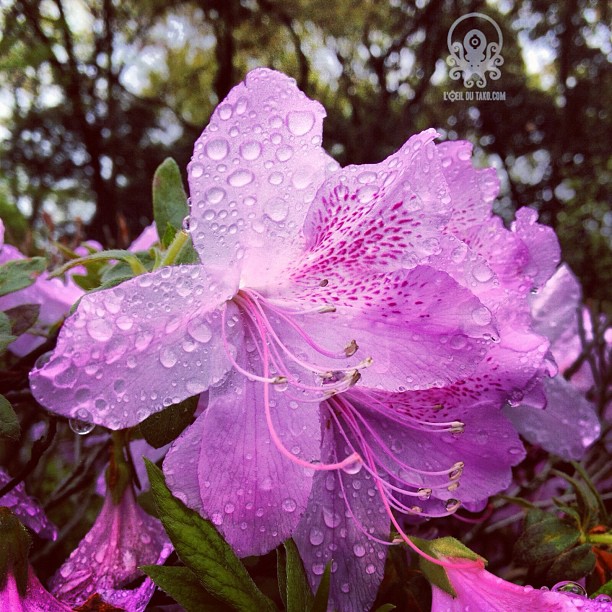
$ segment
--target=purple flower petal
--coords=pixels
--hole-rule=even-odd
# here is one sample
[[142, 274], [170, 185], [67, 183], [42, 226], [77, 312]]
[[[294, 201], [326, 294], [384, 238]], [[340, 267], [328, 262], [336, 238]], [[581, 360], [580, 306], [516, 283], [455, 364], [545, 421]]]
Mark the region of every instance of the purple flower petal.
[[147, 250], [152, 246], [159, 241], [158, 232], [154, 221], [153, 223], [146, 227], [136, 239], [132, 243], [127, 249], [132, 252], [143, 251]]
[[[540, 612], [573, 612], [577, 610], [585, 612], [610, 612], [612, 608], [611, 604], [568, 593], [534, 589], [530, 586], [520, 586], [503, 580], [486, 571], [483, 567], [475, 566], [473, 562], [467, 562], [464, 569], [457, 567], [445, 568], [451, 584], [457, 595], [456, 599], [432, 584], [432, 612], [463, 612], [470, 610], [493, 612], [503, 612], [525, 610], [532, 610]], [[448, 559], [457, 566], [462, 563], [462, 559]]]
[[551, 379], [543, 380], [548, 403], [544, 409], [524, 404], [516, 407], [507, 406], [504, 411], [515, 427], [529, 442], [539, 445], [546, 450], [567, 460], [580, 460], [587, 449], [600, 435], [600, 423], [592, 403], [586, 400], [582, 393], [559, 375]]
[[218, 270], [220, 278], [230, 267], [242, 270], [241, 277], [247, 286], [255, 286], [251, 279], [274, 278], [282, 274], [303, 248], [300, 230], [309, 205], [327, 172], [338, 167], [321, 148], [322, 122], [325, 112], [320, 104], [307, 98], [296, 86], [294, 80], [280, 73], [258, 68], [249, 73], [244, 82], [235, 87], [213, 113], [210, 123], [196, 143], [193, 157], [188, 168], [192, 206], [190, 220], [191, 232], [195, 248], [209, 271]]
[[[127, 488], [120, 503], [115, 505], [110, 494], [106, 496], [102, 509], [92, 528], [51, 580], [50, 584], [52, 592], [60, 599], [72, 605], [79, 605], [96, 592], [101, 594], [116, 591], [143, 574], [137, 568], [141, 565], [163, 563], [173, 550], [159, 521], [146, 514], [136, 503], [132, 489]], [[140, 602], [142, 594], [133, 593], [135, 600]], [[145, 592], [152, 594], [148, 586]]]
[[[17, 486], [0, 498], [0, 506], [4, 506], [10, 508], [20, 521], [35, 532], [41, 537], [55, 540], [57, 536], [57, 528], [47, 517], [40, 505], [31, 497], [25, 492], [25, 485], [22, 481]], [[7, 484], [12, 478], [4, 469], [0, 468], [0, 488]]]
[[[212, 521], [240, 556], [265, 554], [291, 535], [304, 511], [312, 483], [312, 470], [294, 463], [280, 453], [271, 437], [266, 421], [262, 384], [248, 381], [240, 374], [232, 374], [222, 386], [211, 390], [208, 408], [193, 426], [173, 446], [164, 464], [164, 469], [173, 492]], [[271, 389], [270, 407], [275, 430], [287, 451], [308, 465], [318, 459], [320, 442], [318, 405], [291, 399], [284, 393]], [[194, 477], [195, 465], [199, 453], [196, 484]]]
[[[222, 288], [213, 285], [201, 266], [179, 266], [164, 268], [132, 279], [115, 288], [89, 294], [83, 297], [76, 313], [68, 319], [61, 330], [56, 348], [50, 361], [41, 368], [32, 370], [30, 377], [32, 393], [46, 406], [61, 415], [94, 422], [113, 429], [133, 426], [155, 412], [205, 390], [222, 379], [231, 366], [224, 350], [220, 331], [221, 319], [220, 307], [225, 299]], [[229, 343], [240, 342], [240, 336], [228, 328]], [[228, 303], [226, 311], [230, 317], [236, 308]]]
[[[338, 610], [370, 610], [383, 577], [387, 546], [370, 539], [364, 530], [374, 537], [387, 541], [389, 536], [389, 519], [381, 504], [369, 473], [362, 469], [352, 475], [343, 471], [317, 473], [314, 479], [313, 487], [306, 511], [293, 536], [300, 552], [311, 587], [316, 591], [327, 563], [331, 560], [330, 608]], [[337, 450], [345, 447], [344, 441], [333, 425], [324, 429], [322, 448], [322, 460], [327, 463], [337, 461]]]
[[28, 578], [25, 596], [22, 598], [17, 589], [17, 585], [12, 572], [8, 572], [6, 585], [0, 592], [0, 610], [8, 612], [69, 612], [73, 609], [59, 601], [47, 591], [43, 587], [30, 566], [28, 569]]

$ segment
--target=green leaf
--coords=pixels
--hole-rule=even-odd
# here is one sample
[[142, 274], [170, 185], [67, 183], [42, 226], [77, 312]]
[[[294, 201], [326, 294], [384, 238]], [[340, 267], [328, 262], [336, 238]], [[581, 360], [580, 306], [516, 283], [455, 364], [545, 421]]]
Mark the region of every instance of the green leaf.
[[575, 527], [568, 524], [554, 515], [547, 513], [542, 516], [539, 512], [534, 518], [534, 514], [531, 510], [527, 516], [527, 526], [523, 531], [515, 544], [513, 554], [516, 560], [520, 563], [532, 566], [551, 561], [574, 546], [580, 539], [580, 531]]
[[180, 558], [208, 591], [237, 610], [255, 610], [259, 612], [274, 611], [275, 607], [272, 601], [259, 590], [236, 555], [212, 524], [187, 507], [171, 493], [165, 484], [162, 471], [149, 461], [145, 460], [150, 483], [160, 518]]
[[552, 583], [558, 582], [562, 580], [579, 580], [591, 572], [595, 566], [596, 558], [590, 543], [586, 543], [575, 547], [561, 554], [556, 558], [546, 574], [546, 580]]
[[0, 354], [6, 350], [6, 348], [17, 338], [12, 333], [12, 329], [10, 321], [8, 317], [5, 313], [0, 311]]
[[40, 310], [40, 304], [23, 304], [9, 309], [5, 311], [6, 316], [9, 318], [12, 332], [16, 337], [22, 334], [32, 327], [38, 318]]
[[42, 257], [33, 257], [35, 258], [12, 260], [0, 266], [0, 296], [20, 290], [33, 284], [41, 273], [45, 270], [46, 264], [46, 260]]
[[330, 586], [331, 576], [331, 561], [329, 561], [326, 566], [320, 583], [313, 600], [312, 607], [307, 612], [327, 612], [328, 606]]
[[[454, 538], [449, 536], [431, 540], [427, 540], [414, 537], [410, 538], [412, 542], [424, 552], [438, 560], [442, 557], [449, 558], [464, 558], [472, 560], [479, 560], [486, 563], [485, 559], [481, 557]], [[452, 586], [444, 568], [427, 560], [423, 557], [419, 557], [419, 567], [429, 581], [436, 586], [452, 596], [456, 598], [456, 593]]]
[[286, 608], [287, 612], [302, 612], [309, 609], [313, 605], [314, 599], [307, 579], [299, 552], [293, 540], [289, 539], [283, 544], [286, 552]]
[[378, 607], [375, 612], [390, 612], [395, 609], [397, 608], [394, 604], [388, 603], [389, 604], [384, 604]]
[[591, 594], [590, 597], [593, 598], [597, 596], [597, 595], [604, 594], [611, 596], [612, 596], [612, 580], [606, 583], [600, 587], [597, 591]]
[[28, 573], [28, 556], [31, 545], [31, 537], [28, 531], [15, 516], [9, 508], [0, 506], [0, 591], [4, 589], [9, 571], [13, 573], [19, 593], [24, 597], [26, 592]]
[[153, 203], [154, 219], [162, 240], [162, 244], [165, 248], [171, 243], [174, 235], [170, 236], [167, 231], [168, 224], [176, 231], [181, 229], [183, 220], [189, 213], [187, 197], [185, 192], [179, 167], [175, 160], [167, 157], [156, 170], [153, 180]]
[[152, 578], [155, 584], [171, 597], [188, 612], [222, 612], [232, 610], [207, 592], [191, 570], [186, 567], [170, 566], [149, 565], [139, 567], [145, 574]]
[[287, 582], [286, 553], [282, 547], [278, 547], [276, 550], [277, 554], [277, 579], [279, 592], [284, 608], [287, 609]]
[[3, 395], [0, 395], [0, 436], [9, 438], [15, 440], [19, 440], [20, 436], [20, 423], [11, 405]]
[[[558, 470], [552, 470], [551, 473], [562, 478], [572, 485], [576, 496], [576, 503], [581, 519], [581, 529], [586, 532], [596, 525], [600, 523], [602, 518], [606, 516], [605, 509], [597, 491], [590, 485], [579, 481], [565, 473]], [[589, 479], [585, 472], [581, 469], [581, 474], [583, 474]]]
[[151, 415], [140, 424], [140, 431], [147, 442], [155, 448], [159, 448], [171, 442], [178, 437], [187, 426], [191, 424], [194, 414], [198, 404], [199, 396], [193, 396], [177, 404], [172, 405], [165, 409], [157, 413]]

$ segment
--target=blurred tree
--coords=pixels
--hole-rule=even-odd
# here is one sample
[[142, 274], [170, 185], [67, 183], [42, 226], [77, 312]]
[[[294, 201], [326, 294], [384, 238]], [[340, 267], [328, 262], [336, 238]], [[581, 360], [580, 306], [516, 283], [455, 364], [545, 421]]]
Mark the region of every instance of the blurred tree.
[[[610, 33], [607, 3], [602, 0], [574, 0], [550, 3], [539, 0], [470, 1], [344, 0], [143, 0], [127, 4], [114, 0], [9, 0], [4, 11], [4, 33], [0, 46], [0, 82], [13, 103], [5, 124], [9, 137], [1, 141], [3, 179], [14, 201], [28, 199], [35, 222], [43, 206], [69, 211], [72, 202], [90, 202], [96, 206], [88, 235], [118, 241], [122, 218], [133, 233], [150, 213], [148, 186], [155, 165], [169, 153], [184, 167], [190, 156], [192, 144], [215, 105], [253, 66], [268, 65], [293, 75], [304, 90], [328, 108], [324, 144], [342, 164], [377, 162], [401, 145], [410, 133], [435, 125], [446, 138], [468, 138], [476, 144], [478, 159], [493, 161], [501, 171], [504, 189], [499, 212], [507, 216], [518, 206], [533, 205], [558, 232], [568, 261], [582, 278], [588, 295], [607, 299], [612, 273], [612, 214], [609, 209], [610, 190]], [[488, 14], [498, 23], [504, 35], [502, 76], [486, 88], [507, 93], [505, 101], [447, 101], [443, 93], [466, 91], [460, 82], [449, 80], [446, 63], [448, 30], [456, 19], [474, 10]], [[526, 56], [539, 58], [539, 72], [525, 66]]]

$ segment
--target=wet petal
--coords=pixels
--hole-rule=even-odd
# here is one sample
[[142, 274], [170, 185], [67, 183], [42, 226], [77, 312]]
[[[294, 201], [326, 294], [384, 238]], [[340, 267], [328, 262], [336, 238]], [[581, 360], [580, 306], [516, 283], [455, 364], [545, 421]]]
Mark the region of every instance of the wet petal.
[[91, 529], [50, 581], [51, 591], [61, 600], [74, 605], [79, 605], [94, 593], [119, 589], [143, 574], [137, 568], [142, 565], [163, 563], [171, 552], [172, 548], [159, 521], [144, 512], [137, 504], [132, 489], [127, 488], [119, 505], [115, 505], [110, 494], [107, 494], [102, 510]]
[[[330, 608], [340, 610], [370, 610], [383, 576], [386, 557], [386, 546], [372, 540], [359, 528], [358, 523], [372, 535], [385, 541], [389, 539], [389, 519], [384, 510], [375, 491], [371, 476], [363, 469], [351, 475], [345, 471], [329, 472], [320, 472], [315, 476], [311, 496], [305, 513], [294, 535], [294, 539], [300, 551], [311, 587], [316, 591], [327, 563], [331, 560]], [[344, 441], [333, 425], [325, 427], [322, 448], [322, 461], [333, 462], [345, 458]], [[345, 497], [350, 502], [350, 512], [347, 508]]]
[[[21, 522], [40, 536], [44, 538], [55, 540], [57, 536], [57, 528], [48, 518], [40, 505], [31, 497], [25, 492], [25, 484], [22, 482], [0, 498], [0, 506], [9, 507]], [[0, 489], [12, 479], [4, 469], [0, 468]]]
[[135, 252], [148, 250], [152, 246], [159, 241], [158, 233], [155, 222], [146, 227], [136, 239], [132, 243], [128, 248], [129, 251]]
[[28, 578], [25, 596], [22, 598], [17, 589], [17, 585], [12, 572], [8, 572], [6, 585], [0, 592], [0, 610], [11, 612], [70, 612], [72, 608], [59, 601], [44, 588], [36, 576], [32, 568], [28, 567]]
[[[224, 349], [220, 332], [221, 308], [227, 308], [228, 319], [232, 318], [235, 308], [230, 302], [223, 307], [223, 289], [213, 285], [201, 266], [167, 267], [132, 279], [115, 288], [88, 294], [81, 301], [76, 313], [68, 319], [61, 330], [56, 348], [49, 362], [41, 368], [33, 370], [30, 376], [31, 388], [35, 396], [45, 407], [63, 416], [74, 417], [116, 429], [132, 426], [165, 407], [201, 392], [221, 380], [231, 366]], [[234, 345], [240, 342], [240, 335], [228, 328], [229, 342]]]
[[[208, 409], [173, 446], [164, 464], [169, 485], [175, 494], [212, 521], [240, 556], [265, 554], [291, 535], [305, 508], [312, 483], [312, 470], [295, 464], [279, 452], [272, 439], [266, 423], [262, 384], [248, 381], [242, 375], [232, 374], [221, 387], [211, 390]], [[318, 459], [320, 439], [318, 405], [291, 399], [283, 392], [276, 392], [273, 386], [270, 392], [270, 406], [275, 429], [285, 448], [296, 457], [309, 463]], [[200, 453], [197, 473], [192, 467], [195, 454]], [[251, 363], [256, 365], [257, 360], [251, 355]]]
[[209, 272], [223, 274], [228, 266], [243, 270], [241, 276], [250, 287], [260, 286], [265, 279], [273, 278], [295, 259], [303, 246], [300, 230], [309, 205], [328, 170], [338, 167], [321, 148], [322, 122], [325, 112], [320, 104], [307, 98], [297, 87], [294, 80], [280, 73], [265, 69], [257, 69], [248, 74], [245, 81], [234, 88], [212, 114], [210, 123], [196, 143], [193, 156], [188, 168], [191, 200], [190, 229], [194, 244]]
[[[446, 385], [469, 375], [483, 358], [497, 333], [491, 312], [471, 293], [443, 272], [424, 266], [419, 266], [414, 269], [370, 277], [360, 282], [355, 281], [339, 286], [331, 282], [317, 294], [326, 296], [323, 301], [336, 306], [336, 313], [318, 314], [303, 318], [305, 330], [320, 343], [345, 346], [354, 339], [359, 348], [355, 356], [359, 361], [371, 356], [373, 364], [361, 371], [363, 385], [374, 387], [378, 386], [390, 390], [411, 390]], [[316, 293], [310, 298], [317, 303]]]
[[508, 406], [503, 410], [519, 432], [530, 442], [540, 446], [549, 452], [568, 460], [580, 460], [590, 445], [600, 436], [600, 423], [592, 403], [586, 400], [582, 393], [559, 375], [551, 379], [544, 379], [544, 386], [547, 398], [547, 404], [545, 410], [525, 403], [517, 407]]
[[307, 249], [303, 258], [296, 263], [292, 277], [297, 282], [303, 279], [319, 282], [324, 279], [333, 280], [338, 284], [375, 273], [415, 266], [437, 250], [440, 232], [450, 215], [450, 197], [433, 141], [436, 135], [435, 130], [428, 130], [409, 139], [402, 149], [379, 164], [347, 167], [330, 177], [321, 187], [305, 221], [304, 232], [307, 238]]

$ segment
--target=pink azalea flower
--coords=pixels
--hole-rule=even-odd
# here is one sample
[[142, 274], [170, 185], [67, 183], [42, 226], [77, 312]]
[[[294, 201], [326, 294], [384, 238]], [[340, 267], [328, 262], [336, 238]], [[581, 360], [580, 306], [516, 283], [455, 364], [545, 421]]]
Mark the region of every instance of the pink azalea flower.
[[391, 510], [411, 515], [442, 516], [503, 489], [524, 451], [513, 428], [499, 411], [504, 401], [538, 393], [541, 378], [552, 368], [546, 360], [548, 340], [532, 331], [528, 295], [551, 275], [560, 253], [553, 231], [537, 224], [535, 212], [523, 208], [510, 232], [490, 210], [499, 186], [493, 170], [473, 170], [469, 143], [434, 144], [433, 129], [414, 136], [397, 152], [379, 164], [338, 169], [321, 148], [323, 108], [303, 95], [288, 77], [263, 69], [252, 71], [218, 108], [196, 145], [189, 171], [191, 199], [190, 232], [202, 265], [164, 268], [83, 298], [77, 311], [63, 326], [53, 358], [30, 376], [33, 393], [42, 404], [65, 417], [86, 409], [94, 422], [115, 429], [132, 426], [166, 406], [209, 389], [209, 407], [174, 443], [163, 466], [173, 493], [213, 521], [241, 556], [266, 553], [294, 533], [315, 586], [329, 557], [335, 559], [332, 599], [341, 608], [367, 609], [381, 580], [390, 521], [403, 533]]
[[563, 372], [569, 368], [583, 351], [578, 331], [578, 314], [581, 310], [587, 339], [593, 339], [589, 311], [581, 308], [582, 291], [579, 282], [566, 264], [560, 266], [541, 291], [532, 297], [531, 304], [534, 321], [534, 329], [549, 339], [551, 352], [558, 366], [559, 372], [556, 376], [543, 381], [546, 398], [546, 408], [542, 410], [527, 398], [518, 406], [507, 407], [505, 412], [520, 433], [528, 440], [565, 459], [579, 460], [588, 448], [600, 435], [601, 426], [593, 404], [585, 398], [585, 392], [593, 386], [593, 380], [589, 364], [585, 363], [569, 382], [563, 376]]
[[[24, 304], [40, 304], [40, 311], [37, 326], [41, 326], [43, 331], [63, 318], [77, 299], [83, 294], [83, 290], [69, 280], [66, 284], [58, 279], [49, 279], [47, 273], [43, 272], [31, 286], [10, 294], [0, 297], [0, 311]], [[15, 340], [9, 347], [14, 354], [21, 357], [32, 351], [44, 342], [44, 336], [26, 333]], [[0, 265], [15, 259], [23, 259], [24, 257], [19, 250], [12, 246], [4, 243], [4, 225], [0, 219]]]
[[15, 578], [11, 571], [8, 572], [6, 585], [0, 591], [0, 610], [9, 612], [70, 612], [73, 608], [59, 601], [42, 586], [31, 567], [29, 567], [27, 584], [25, 594], [21, 595], [18, 590]]
[[[36, 533], [41, 537], [55, 540], [57, 536], [57, 528], [48, 518], [39, 504], [25, 492], [25, 484], [22, 482], [0, 498], [0, 506], [8, 507], [22, 523]], [[0, 468], [0, 488], [4, 487], [12, 478], [4, 469]]]
[[137, 505], [132, 488], [128, 486], [119, 504], [114, 503], [111, 494], [107, 493], [102, 510], [91, 529], [50, 581], [50, 589], [58, 599], [73, 606], [80, 605], [96, 592], [108, 603], [118, 606], [129, 612], [142, 612], [155, 591], [155, 584], [147, 577], [141, 586], [133, 590], [124, 589], [125, 585], [143, 575], [137, 567], [148, 564], [162, 564], [172, 551], [172, 547], [167, 539], [160, 522], [147, 514]]
[[460, 559], [453, 559], [454, 566], [446, 568], [449, 581], [458, 596], [454, 597], [432, 584], [432, 612], [464, 612], [468, 610], [494, 612], [504, 612], [530, 610], [541, 612], [612, 612], [612, 605], [609, 598], [591, 599], [574, 593], [559, 591], [537, 590], [530, 586], [520, 586], [503, 580], [486, 571], [482, 564], [466, 563], [462, 569]]
[[142, 251], [147, 250], [159, 241], [156, 225], [154, 222], [146, 227], [136, 239], [132, 243], [127, 249], [133, 252]]

